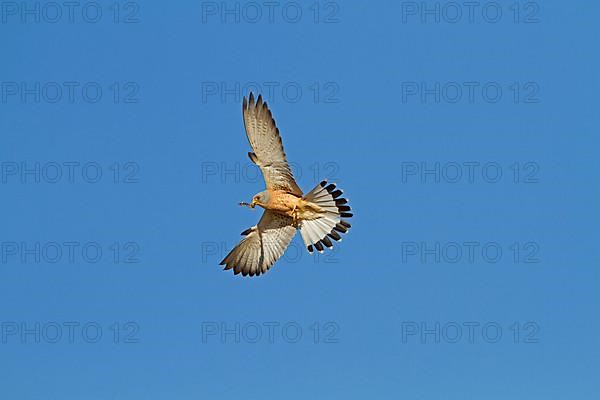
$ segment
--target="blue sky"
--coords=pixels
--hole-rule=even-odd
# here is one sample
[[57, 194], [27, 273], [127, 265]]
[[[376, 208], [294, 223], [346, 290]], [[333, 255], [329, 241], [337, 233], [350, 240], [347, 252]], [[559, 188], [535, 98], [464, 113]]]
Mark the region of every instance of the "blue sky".
[[[85, 2], [72, 6], [30, 2], [3, 2], [0, 18], [0, 159], [1, 164], [0, 357], [0, 397], [29, 399], [304, 398], [523, 399], [591, 398], [598, 395], [598, 287], [598, 110], [597, 3], [579, 6], [553, 1], [481, 3], [473, 8], [453, 2], [281, 2], [277, 4], [223, 2]], [[300, 187], [307, 191], [325, 177], [340, 184], [354, 209], [353, 228], [334, 252], [309, 257], [298, 234], [284, 257], [264, 277], [244, 279], [218, 267], [222, 258], [261, 214], [236, 205], [265, 188], [245, 154], [250, 150], [242, 126], [241, 97], [252, 89], [269, 100]]]

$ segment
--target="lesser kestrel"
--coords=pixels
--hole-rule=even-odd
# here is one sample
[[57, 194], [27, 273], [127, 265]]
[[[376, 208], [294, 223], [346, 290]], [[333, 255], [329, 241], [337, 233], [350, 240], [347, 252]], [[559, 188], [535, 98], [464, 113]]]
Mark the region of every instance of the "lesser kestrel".
[[334, 184], [323, 181], [305, 195], [298, 186], [287, 162], [278, 128], [267, 105], [259, 94], [255, 103], [254, 95], [250, 93], [249, 99], [243, 98], [243, 116], [246, 133], [253, 151], [248, 153], [249, 157], [261, 169], [267, 188], [254, 196], [251, 203], [239, 203], [253, 208], [258, 205], [265, 210], [258, 224], [241, 233], [246, 236], [221, 262], [225, 270], [232, 269], [235, 274], [257, 276], [268, 271], [273, 264], [281, 257], [298, 229], [309, 253], [313, 252], [315, 247], [321, 253], [325, 247], [331, 249], [333, 245], [331, 239], [341, 241], [340, 233], [346, 233], [351, 225], [341, 218], [353, 217], [347, 199], [340, 197], [342, 193]]

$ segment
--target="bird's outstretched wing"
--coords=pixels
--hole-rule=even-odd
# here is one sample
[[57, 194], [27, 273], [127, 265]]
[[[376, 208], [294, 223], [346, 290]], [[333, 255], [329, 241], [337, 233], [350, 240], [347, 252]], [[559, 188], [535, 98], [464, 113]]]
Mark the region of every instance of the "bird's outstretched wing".
[[287, 162], [278, 128], [266, 103], [262, 101], [262, 97], [259, 95], [255, 103], [254, 96], [251, 92], [248, 100], [244, 96], [243, 103], [243, 115], [245, 128], [248, 139], [255, 153], [249, 153], [251, 160], [258, 165], [261, 170], [265, 180], [267, 189], [274, 190], [284, 190], [297, 195], [301, 197], [302, 193], [294, 178], [291, 170]]
[[252, 276], [264, 273], [281, 257], [295, 235], [296, 229], [292, 224], [292, 218], [271, 212], [266, 209], [257, 225], [246, 230], [241, 234], [246, 236], [222, 261], [219, 265], [225, 265], [225, 270], [233, 268], [235, 275], [240, 273], [244, 276], [248, 275]]

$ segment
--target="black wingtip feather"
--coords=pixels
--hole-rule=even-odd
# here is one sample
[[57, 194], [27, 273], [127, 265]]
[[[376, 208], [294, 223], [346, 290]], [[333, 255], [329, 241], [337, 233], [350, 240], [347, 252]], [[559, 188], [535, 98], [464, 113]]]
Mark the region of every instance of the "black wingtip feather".
[[335, 231], [335, 227], [328, 235], [328, 236], [337, 241], [341, 240], [341, 236]]
[[319, 241], [318, 241], [314, 244], [315, 246], [319, 252], [323, 252], [324, 249], [322, 243]]
[[337, 224], [333, 229], [337, 231], [342, 233], [346, 233], [347, 231], [347, 229], [339, 224]]
[[321, 243], [322, 241], [324, 245], [330, 249], [333, 248], [333, 245], [330, 239], [326, 236], [321, 239]]

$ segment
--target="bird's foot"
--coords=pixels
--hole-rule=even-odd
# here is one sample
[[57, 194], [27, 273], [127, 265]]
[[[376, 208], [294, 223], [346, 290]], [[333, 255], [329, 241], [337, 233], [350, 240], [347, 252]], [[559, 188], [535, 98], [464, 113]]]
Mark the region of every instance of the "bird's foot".
[[301, 221], [297, 213], [295, 212], [293, 212], [292, 217], [292, 222], [293, 226], [297, 228], [299, 225]]

